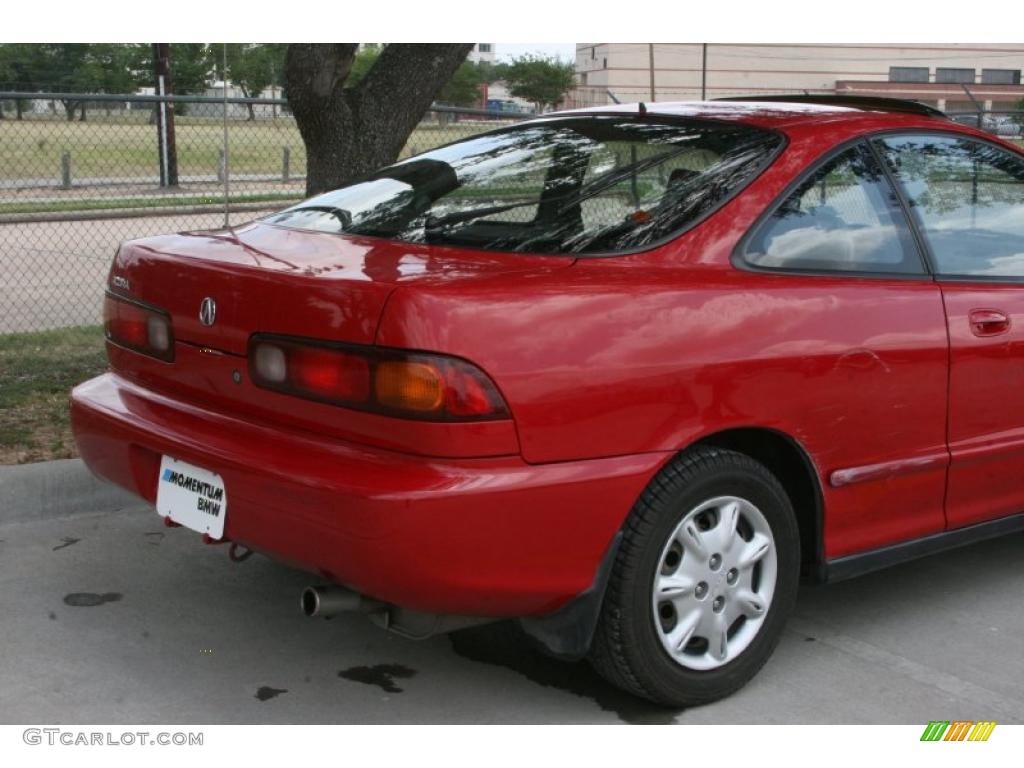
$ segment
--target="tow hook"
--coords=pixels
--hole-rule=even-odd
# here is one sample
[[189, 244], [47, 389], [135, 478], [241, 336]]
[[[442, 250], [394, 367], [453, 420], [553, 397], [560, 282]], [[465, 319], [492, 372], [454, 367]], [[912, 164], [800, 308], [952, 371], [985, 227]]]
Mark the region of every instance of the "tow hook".
[[229, 558], [232, 562], [239, 563], [243, 562], [253, 555], [254, 551], [245, 546], [227, 539], [215, 539], [207, 533], [203, 533], [202, 538], [203, 544], [212, 545], [230, 544], [228, 551]]

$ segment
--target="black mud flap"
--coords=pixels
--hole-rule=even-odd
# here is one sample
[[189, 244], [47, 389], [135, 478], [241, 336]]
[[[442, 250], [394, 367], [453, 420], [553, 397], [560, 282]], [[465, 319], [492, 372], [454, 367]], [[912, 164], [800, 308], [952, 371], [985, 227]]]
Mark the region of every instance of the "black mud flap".
[[622, 538], [622, 532], [618, 531], [605, 553], [591, 586], [557, 612], [547, 616], [522, 618], [519, 623], [524, 633], [540, 645], [543, 651], [557, 658], [569, 661], [579, 660], [586, 656], [589, 650], [599, 617], [605, 591]]

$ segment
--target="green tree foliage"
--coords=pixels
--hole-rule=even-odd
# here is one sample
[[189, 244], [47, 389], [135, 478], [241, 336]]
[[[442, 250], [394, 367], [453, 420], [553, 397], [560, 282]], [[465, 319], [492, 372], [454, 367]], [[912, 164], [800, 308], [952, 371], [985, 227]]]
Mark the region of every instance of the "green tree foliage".
[[[32, 69], [31, 76], [38, 89], [52, 92], [81, 93], [97, 90], [95, 80], [96, 69], [92, 64], [90, 56], [90, 44], [61, 43], [63, 44], [38, 44], [30, 59]], [[67, 121], [73, 120], [81, 100], [75, 99], [61, 99]]]
[[122, 94], [135, 92], [143, 81], [150, 77], [152, 67], [151, 48], [150, 44], [90, 44], [87, 56], [89, 69], [88, 75], [91, 86], [88, 92], [116, 93]]
[[549, 107], [555, 107], [575, 85], [574, 64], [555, 59], [528, 54], [514, 59], [499, 69], [502, 78], [508, 83], [510, 94], [533, 103], [539, 112]]
[[[174, 94], [182, 94], [201, 95], [205, 93], [218, 67], [222, 52], [221, 45], [194, 43], [171, 43], [170, 49], [171, 74]], [[149, 76], [147, 85], [154, 85], [152, 74]]]
[[[16, 90], [76, 93], [132, 93], [147, 76], [147, 68], [151, 68], [148, 56], [149, 46], [145, 44], [9, 44], [0, 46], [0, 79], [5, 87]], [[67, 119], [73, 120], [77, 110], [81, 109], [81, 118], [85, 119], [85, 101], [80, 99], [61, 99]], [[18, 105], [19, 118], [24, 105]]]
[[455, 106], [476, 107], [480, 105], [481, 87], [484, 81], [480, 68], [475, 64], [468, 61], [461, 64], [447, 84], [436, 97], [439, 102]]
[[35, 70], [36, 79], [45, 90], [61, 92], [84, 92], [90, 90], [99, 90], [95, 86], [96, 68], [93, 64], [91, 56], [91, 44], [62, 43], [60, 44], [39, 44], [32, 59]]
[[35, 80], [38, 63], [37, 59], [39, 46], [30, 44], [0, 44], [0, 85], [7, 90], [33, 90], [39, 86]]
[[[189, 43], [170, 43], [170, 64], [172, 93], [179, 95], [204, 95], [216, 74], [223, 56], [223, 47], [219, 44]], [[181, 115], [187, 112], [188, 104], [177, 101], [174, 106], [175, 113]], [[150, 57], [150, 74], [145, 84], [151, 87], [155, 86], [151, 48]]]
[[355, 53], [352, 64], [345, 81], [345, 87], [353, 87], [358, 84], [374, 65], [382, 51], [382, 47], [375, 44], [360, 49]]
[[[248, 44], [228, 44], [227, 51], [228, 80], [240, 88], [245, 97], [258, 98], [268, 88], [273, 85], [280, 86], [283, 80], [283, 69], [286, 44], [269, 44], [252, 43]], [[253, 107], [250, 103], [248, 107], [250, 121], [256, 119]]]
[[505, 71], [508, 65], [501, 62], [496, 62], [482, 61], [475, 64], [480, 84], [491, 84], [504, 78]]
[[[0, 88], [7, 90], [19, 90], [24, 91], [31, 90], [36, 86], [32, 83], [33, 65], [32, 59], [35, 55], [35, 46], [27, 44], [1, 44], [0, 49]], [[29, 107], [26, 99], [0, 104], [0, 117], [3, 117], [3, 109], [8, 108], [15, 110], [18, 120], [22, 119], [23, 111]]]

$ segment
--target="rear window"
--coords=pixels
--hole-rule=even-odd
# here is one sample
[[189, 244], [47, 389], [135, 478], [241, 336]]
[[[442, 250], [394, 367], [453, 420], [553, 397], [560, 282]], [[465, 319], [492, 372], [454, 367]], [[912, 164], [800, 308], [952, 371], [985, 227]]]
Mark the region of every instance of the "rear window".
[[555, 254], [581, 254], [638, 250], [663, 240], [693, 225], [738, 191], [767, 165], [784, 143], [780, 135], [762, 129], [703, 120], [663, 120], [647, 117], [602, 116], [553, 119], [530, 123], [468, 139], [385, 168], [366, 179], [310, 199], [265, 219], [269, 223], [296, 228], [379, 237], [414, 243], [453, 245], [492, 250]]

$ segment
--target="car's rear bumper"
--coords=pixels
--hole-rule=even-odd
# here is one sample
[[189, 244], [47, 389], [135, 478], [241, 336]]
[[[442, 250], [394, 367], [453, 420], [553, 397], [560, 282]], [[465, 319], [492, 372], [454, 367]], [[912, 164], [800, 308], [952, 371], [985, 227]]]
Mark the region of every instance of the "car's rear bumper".
[[486, 459], [431, 459], [371, 448], [250, 422], [182, 402], [143, 388], [115, 374], [106, 374], [76, 387], [71, 398], [72, 425], [82, 458], [94, 472], [154, 502], [160, 458], [163, 453], [218, 472], [226, 483], [228, 505], [225, 536], [378, 599], [418, 611], [499, 617], [541, 615], [554, 611], [591, 585], [604, 553], [636, 498], [667, 456], [651, 454], [532, 466], [516, 456]]

